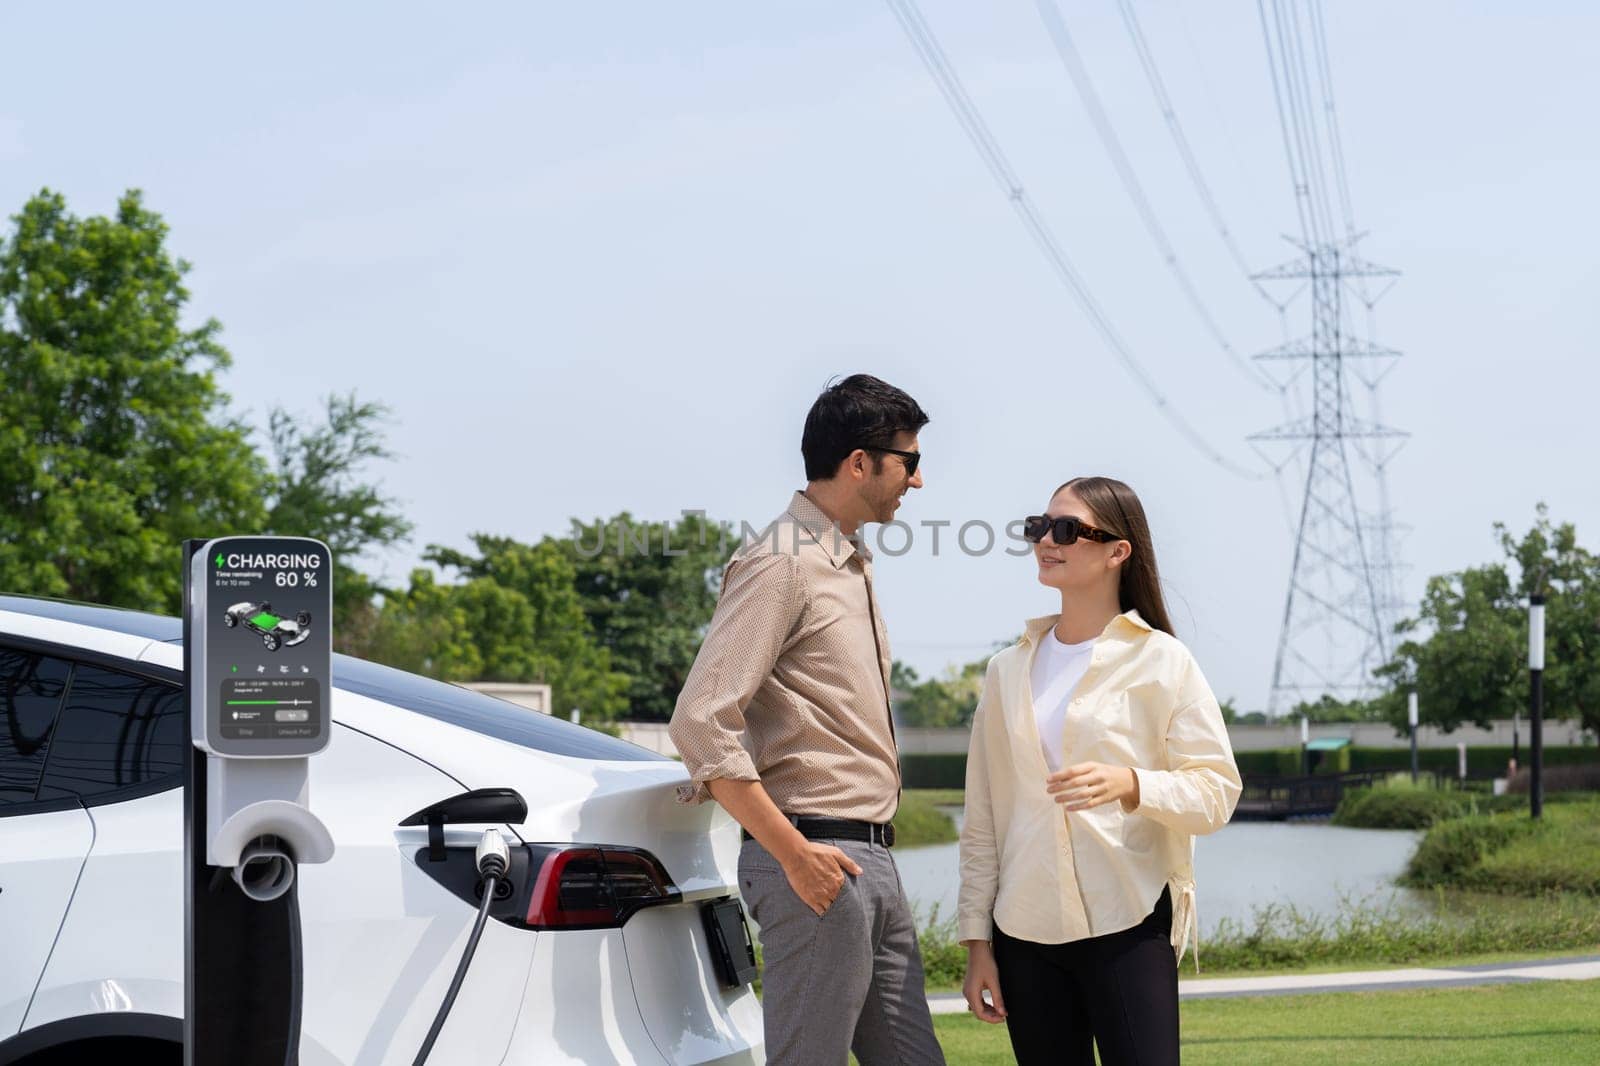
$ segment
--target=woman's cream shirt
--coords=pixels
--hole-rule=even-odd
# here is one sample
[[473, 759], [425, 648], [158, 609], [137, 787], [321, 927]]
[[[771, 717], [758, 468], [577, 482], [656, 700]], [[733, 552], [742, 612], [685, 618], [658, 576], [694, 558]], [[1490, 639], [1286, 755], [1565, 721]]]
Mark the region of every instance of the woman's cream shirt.
[[1030, 620], [1020, 641], [991, 659], [973, 723], [966, 779], [966, 814], [960, 842], [961, 883], [958, 901], [958, 935], [961, 940], [989, 940], [995, 923], [1013, 937], [1050, 945], [1131, 929], [1151, 913], [1165, 885], [1173, 890], [1173, 946], [1180, 960], [1194, 928], [1193, 837], [1220, 829], [1228, 820], [1241, 793], [1241, 781], [1217, 702], [1192, 655], [1178, 639], [1152, 628], [1132, 609], [1114, 618], [1102, 633], [1068, 710], [1063, 744], [1064, 766], [1091, 761], [1135, 769], [1141, 803], [1130, 813], [1118, 802], [1067, 813], [1046, 790], [1046, 768], [1034, 715], [1029, 669], [1040, 638], [1059, 620], [1057, 614]]

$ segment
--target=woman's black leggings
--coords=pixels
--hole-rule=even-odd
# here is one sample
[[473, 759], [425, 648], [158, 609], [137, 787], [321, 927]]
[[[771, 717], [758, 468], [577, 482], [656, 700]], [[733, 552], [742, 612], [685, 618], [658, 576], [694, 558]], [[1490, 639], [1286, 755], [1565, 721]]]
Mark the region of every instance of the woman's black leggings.
[[1170, 941], [1171, 897], [1165, 888], [1153, 912], [1135, 928], [1062, 944], [1039, 944], [1010, 937], [995, 925], [993, 947], [1011, 1044], [1019, 1066], [1095, 1066], [1094, 1045], [1098, 1046], [1103, 1066], [1175, 1066], [1179, 1061], [1178, 970]]

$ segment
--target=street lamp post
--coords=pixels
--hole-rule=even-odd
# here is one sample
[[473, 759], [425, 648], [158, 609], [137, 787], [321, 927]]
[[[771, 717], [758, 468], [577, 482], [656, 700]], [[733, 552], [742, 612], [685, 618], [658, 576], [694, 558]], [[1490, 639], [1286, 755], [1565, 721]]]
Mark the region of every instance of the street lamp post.
[[1530, 596], [1529, 619], [1529, 663], [1531, 687], [1530, 698], [1530, 809], [1532, 818], [1539, 819], [1542, 815], [1543, 799], [1542, 676], [1544, 668], [1545, 620], [1545, 597], [1536, 592]]
[[1419, 721], [1418, 700], [1418, 694], [1413, 690], [1408, 693], [1408, 719], [1410, 747], [1411, 779], [1414, 785], [1418, 780], [1419, 775], [1418, 752], [1418, 725]]

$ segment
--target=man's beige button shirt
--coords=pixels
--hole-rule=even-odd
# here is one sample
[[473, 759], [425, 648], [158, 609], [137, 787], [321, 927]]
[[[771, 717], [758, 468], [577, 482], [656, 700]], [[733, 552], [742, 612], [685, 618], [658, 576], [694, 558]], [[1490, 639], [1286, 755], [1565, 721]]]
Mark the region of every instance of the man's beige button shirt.
[[721, 594], [708, 632], [676, 704], [668, 731], [695, 783], [689, 803], [710, 798], [704, 782], [718, 779], [759, 780], [781, 811], [790, 814], [820, 815], [881, 823], [891, 820], [898, 806], [900, 778], [889, 700], [890, 651], [872, 588], [870, 553], [845, 535], [803, 492], [796, 492], [787, 511], [735, 553], [724, 574]]

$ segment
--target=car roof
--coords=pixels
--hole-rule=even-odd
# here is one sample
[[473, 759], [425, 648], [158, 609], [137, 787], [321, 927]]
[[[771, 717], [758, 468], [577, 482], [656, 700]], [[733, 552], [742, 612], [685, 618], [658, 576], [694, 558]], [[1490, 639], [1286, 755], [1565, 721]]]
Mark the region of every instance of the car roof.
[[[335, 687], [429, 717], [537, 750], [582, 758], [628, 761], [670, 761], [666, 756], [556, 717], [526, 711], [504, 701], [473, 690], [337, 653], [333, 658]], [[0, 611], [99, 629], [131, 637], [182, 646], [184, 622], [179, 618], [120, 608], [12, 594], [0, 594]]]
[[182, 644], [182, 619], [129, 609], [11, 594], [0, 594], [0, 610], [83, 625], [151, 640]]

